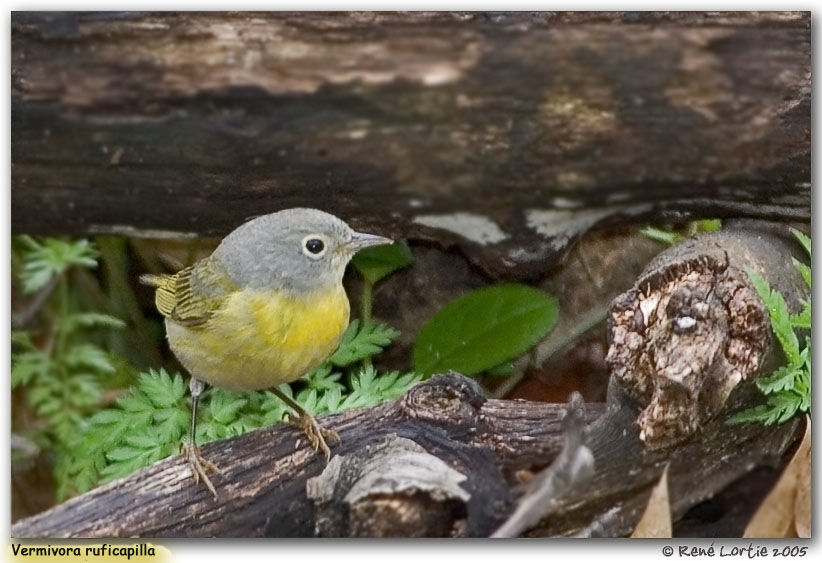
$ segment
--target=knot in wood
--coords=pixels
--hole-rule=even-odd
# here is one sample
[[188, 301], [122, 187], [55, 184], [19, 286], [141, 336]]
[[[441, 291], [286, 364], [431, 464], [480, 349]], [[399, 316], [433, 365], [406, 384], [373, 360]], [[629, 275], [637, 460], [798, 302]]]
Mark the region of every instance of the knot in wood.
[[694, 256], [693, 252], [681, 259], [674, 259], [650, 270], [633, 288], [615, 299], [610, 312], [610, 346], [606, 360], [614, 376], [644, 408], [637, 421], [641, 439], [652, 449], [675, 445], [689, 438], [719, 411], [736, 385], [757, 372], [770, 341], [770, 325], [766, 309], [743, 271], [730, 263], [726, 252], [714, 252]]
[[416, 419], [432, 421], [441, 424], [467, 425], [472, 428], [477, 426], [480, 409], [486, 400], [479, 385], [474, 381], [455, 372], [450, 372], [445, 375], [435, 377], [411, 389], [401, 401], [400, 407], [408, 416]]

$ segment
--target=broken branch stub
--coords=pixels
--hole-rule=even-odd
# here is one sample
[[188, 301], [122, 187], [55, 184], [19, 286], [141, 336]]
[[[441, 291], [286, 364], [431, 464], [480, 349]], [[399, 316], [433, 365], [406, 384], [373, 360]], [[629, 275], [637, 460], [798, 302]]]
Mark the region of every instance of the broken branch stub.
[[613, 376], [643, 408], [637, 420], [642, 440], [648, 448], [657, 449], [674, 446], [691, 437], [721, 410], [732, 390], [740, 383], [760, 374], [781, 355], [772, 342], [768, 312], [745, 272], [749, 268], [763, 276], [773, 288], [781, 292], [794, 312], [799, 310], [801, 299], [807, 296], [807, 289], [790, 261], [792, 253], [798, 255], [786, 229], [757, 228], [755, 224], [742, 222], [723, 231], [693, 238], [660, 254], [647, 268], [633, 288], [615, 299], [610, 312], [610, 346], [606, 360]]
[[530, 482], [524, 495], [519, 499], [517, 507], [509, 517], [491, 536], [496, 538], [515, 537], [538, 522], [554, 508], [554, 501], [571, 491], [583, 487], [594, 473], [594, 457], [587, 444], [587, 437], [584, 402], [580, 393], [573, 392], [562, 420], [564, 447], [552, 464], [537, 475]]

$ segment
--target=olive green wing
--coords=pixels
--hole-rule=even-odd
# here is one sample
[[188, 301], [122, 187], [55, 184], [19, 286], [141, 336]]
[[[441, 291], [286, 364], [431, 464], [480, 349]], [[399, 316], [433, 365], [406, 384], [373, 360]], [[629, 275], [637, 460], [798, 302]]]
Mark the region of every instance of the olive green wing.
[[207, 259], [186, 268], [175, 274], [146, 274], [140, 277], [142, 283], [156, 287], [155, 306], [163, 316], [187, 327], [197, 327], [205, 324], [217, 310], [221, 308], [227, 298], [237, 287], [228, 277], [223, 270], [212, 261]]

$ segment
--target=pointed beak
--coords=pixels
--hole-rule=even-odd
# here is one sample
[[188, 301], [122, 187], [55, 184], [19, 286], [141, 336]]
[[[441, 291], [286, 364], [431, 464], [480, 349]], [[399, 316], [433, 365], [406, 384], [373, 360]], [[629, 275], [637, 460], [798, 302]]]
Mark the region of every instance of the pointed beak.
[[354, 232], [351, 240], [345, 245], [353, 253], [368, 247], [393, 244], [394, 240], [384, 237], [366, 233]]

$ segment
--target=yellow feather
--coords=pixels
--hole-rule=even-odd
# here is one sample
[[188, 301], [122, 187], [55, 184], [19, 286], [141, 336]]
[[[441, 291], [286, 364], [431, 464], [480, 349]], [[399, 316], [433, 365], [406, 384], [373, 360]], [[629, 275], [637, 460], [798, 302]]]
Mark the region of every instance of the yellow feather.
[[336, 349], [349, 320], [349, 303], [342, 286], [338, 285], [321, 294], [314, 292], [298, 297], [272, 290], [243, 290], [232, 293], [206, 323], [195, 327], [185, 326], [168, 317], [166, 323], [170, 346], [186, 368], [197, 378], [224, 389], [241, 391], [263, 389], [296, 380], [321, 363]]

